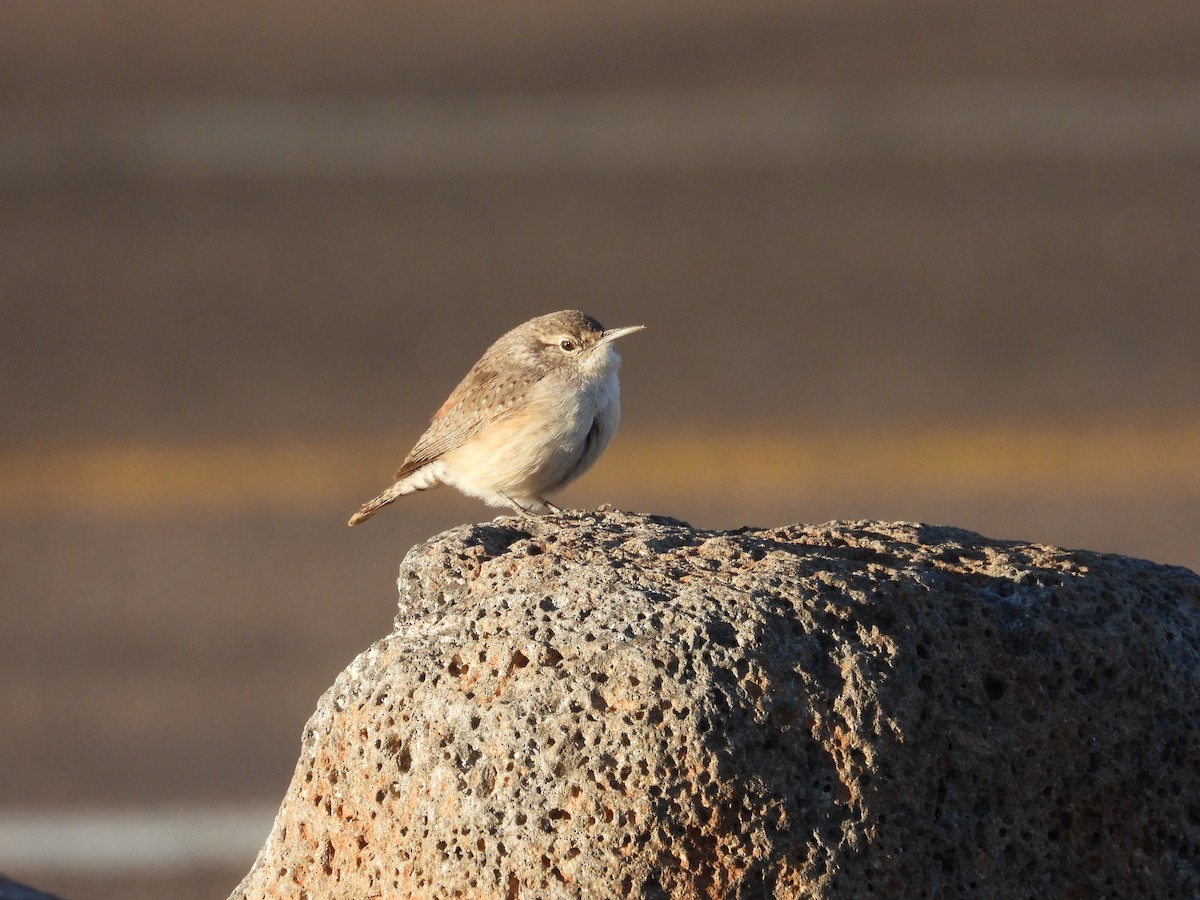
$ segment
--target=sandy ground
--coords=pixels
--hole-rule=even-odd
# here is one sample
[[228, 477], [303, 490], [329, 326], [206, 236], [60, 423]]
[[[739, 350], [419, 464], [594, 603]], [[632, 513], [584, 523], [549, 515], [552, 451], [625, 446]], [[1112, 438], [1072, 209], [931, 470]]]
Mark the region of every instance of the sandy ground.
[[[518, 320], [557, 308], [584, 307], [611, 325], [645, 322], [650, 328], [624, 345], [624, 435], [639, 446], [563, 498], [676, 515], [708, 528], [866, 517], [933, 520], [1006, 537], [1090, 547], [1200, 568], [1200, 489], [1170, 441], [1199, 422], [1200, 151], [1119, 155], [996, 153], [970, 158], [863, 157], [731, 166], [392, 176], [167, 178], [69, 168], [49, 178], [0, 182], [0, 467], [29, 452], [83, 461], [60, 472], [65, 485], [111, 449], [349, 445], [340, 493], [303, 502], [304, 478], [273, 498], [206, 509], [221, 476], [178, 468], [179, 489], [103, 511], [47, 490], [44, 504], [0, 502], [0, 591], [8, 625], [0, 633], [0, 806], [63, 809], [277, 801], [290, 778], [304, 721], [339, 670], [391, 625], [396, 565], [412, 543], [489, 511], [447, 493], [416, 497], [361, 529], [347, 530], [344, 517], [384, 482], [428, 416], [487, 343]], [[1196, 84], [1200, 8], [1182, 2], [1069, 4], [1050, 13], [1037, 3], [816, 4], [613, 3], [598, 11], [546, 3], [438, 4], [383, 20], [372, 5], [262, 2], [171, 7], [137, 2], [82, 4], [68, 19], [35, 2], [8, 2], [0, 14], [0, 116], [8, 129], [73, 110], [248, 97], [276, 100], [819, 89], [850, 98], [895, 86]], [[1005, 480], [998, 465], [942, 488], [925, 478], [781, 485], [772, 495], [729, 487], [717, 453], [692, 489], [655, 490], [633, 475], [659, 455], [703, 452], [705, 435], [855, 436], [982, 428], [1015, 435], [1050, 426], [1089, 435], [1133, 430], [1162, 461], [1159, 481], [1125, 478], [1119, 460], [1094, 481]], [[253, 851], [216, 869], [125, 876], [11, 869], [8, 874], [73, 898], [224, 897], [252, 862]]]

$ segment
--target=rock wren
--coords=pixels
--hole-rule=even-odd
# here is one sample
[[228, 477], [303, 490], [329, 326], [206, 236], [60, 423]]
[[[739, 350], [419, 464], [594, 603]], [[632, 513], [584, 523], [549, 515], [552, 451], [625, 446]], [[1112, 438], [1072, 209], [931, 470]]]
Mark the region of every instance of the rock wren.
[[561, 511], [546, 498], [584, 473], [602, 453], [617, 430], [620, 413], [618, 376], [619, 358], [612, 348], [613, 340], [646, 327], [636, 326], [605, 330], [596, 320], [574, 309], [537, 317], [511, 330], [489, 347], [438, 411], [397, 472], [393, 485], [365, 504], [348, 521], [352, 527], [402, 495], [446, 484], [496, 507], [508, 506], [518, 513]]

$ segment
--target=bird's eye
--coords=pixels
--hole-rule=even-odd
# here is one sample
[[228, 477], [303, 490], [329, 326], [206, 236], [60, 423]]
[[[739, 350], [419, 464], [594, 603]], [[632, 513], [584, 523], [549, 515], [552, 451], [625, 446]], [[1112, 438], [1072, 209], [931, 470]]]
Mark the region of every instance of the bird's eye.
[[559, 343], [560, 348], [565, 352], [572, 352], [578, 348], [576, 342], [568, 338], [563, 338]]

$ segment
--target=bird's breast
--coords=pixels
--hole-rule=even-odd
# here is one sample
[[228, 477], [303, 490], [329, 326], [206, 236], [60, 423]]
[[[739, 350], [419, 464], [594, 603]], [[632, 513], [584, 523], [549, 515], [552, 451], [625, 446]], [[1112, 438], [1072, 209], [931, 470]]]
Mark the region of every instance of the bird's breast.
[[592, 464], [613, 437], [619, 418], [619, 387], [615, 371], [598, 378], [585, 380], [552, 374], [541, 380], [518, 408], [443, 459], [455, 480], [519, 499], [539, 498], [576, 478]]

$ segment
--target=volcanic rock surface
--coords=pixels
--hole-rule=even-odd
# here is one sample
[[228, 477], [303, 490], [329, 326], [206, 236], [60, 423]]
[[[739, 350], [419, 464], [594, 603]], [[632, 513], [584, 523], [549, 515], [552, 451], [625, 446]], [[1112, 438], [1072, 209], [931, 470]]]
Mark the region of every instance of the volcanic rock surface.
[[1116, 556], [995, 540], [952, 528], [864, 522], [708, 533], [662, 517], [600, 512], [575, 516], [509, 519], [454, 529], [412, 549], [401, 565], [399, 611], [393, 632], [360, 655], [323, 696], [304, 733], [301, 758], [267, 843], [233, 898], [862, 897], [1197, 896], [1200, 890], [1200, 578], [1186, 570]]

